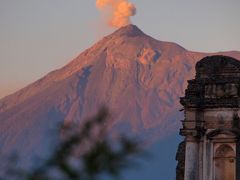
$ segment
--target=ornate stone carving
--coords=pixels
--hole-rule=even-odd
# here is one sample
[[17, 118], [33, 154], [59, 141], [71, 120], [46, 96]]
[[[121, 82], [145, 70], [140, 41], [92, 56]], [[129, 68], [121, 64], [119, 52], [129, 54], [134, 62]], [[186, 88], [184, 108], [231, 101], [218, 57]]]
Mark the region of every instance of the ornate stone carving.
[[[236, 169], [240, 167], [239, 153], [240, 131], [240, 62], [237, 60], [230, 57], [222, 56], [212, 56], [204, 58], [196, 64], [196, 74], [195, 79], [188, 81], [188, 86], [185, 92], [185, 96], [180, 99], [180, 103], [184, 106], [185, 118], [182, 122], [184, 127], [180, 129], [180, 134], [185, 137], [184, 143], [180, 143], [176, 159], [179, 161], [177, 168], [176, 180], [211, 180], [231, 178], [230, 180], [240, 180], [240, 175]], [[226, 167], [231, 169], [225, 171]], [[228, 152], [232, 152], [230, 157]]]

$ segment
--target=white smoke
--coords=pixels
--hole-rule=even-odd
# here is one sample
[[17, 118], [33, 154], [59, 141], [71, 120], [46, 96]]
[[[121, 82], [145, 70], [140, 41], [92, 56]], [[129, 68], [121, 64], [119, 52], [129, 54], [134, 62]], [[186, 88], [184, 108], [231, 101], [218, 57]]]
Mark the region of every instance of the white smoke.
[[135, 5], [127, 0], [96, 0], [96, 5], [99, 10], [103, 12], [108, 12], [108, 15], [105, 17], [108, 19], [106, 19], [109, 26], [118, 28], [126, 25], [130, 23], [130, 17], [135, 15], [136, 13], [136, 9]]

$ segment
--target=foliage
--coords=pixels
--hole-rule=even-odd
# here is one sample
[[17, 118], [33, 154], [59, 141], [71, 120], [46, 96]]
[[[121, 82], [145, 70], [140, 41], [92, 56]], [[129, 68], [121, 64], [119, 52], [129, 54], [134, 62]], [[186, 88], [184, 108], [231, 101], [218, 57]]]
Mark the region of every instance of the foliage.
[[96, 180], [103, 175], [109, 175], [115, 178], [119, 177], [122, 170], [132, 164], [133, 160], [131, 159], [131, 155], [139, 153], [140, 149], [136, 142], [127, 137], [121, 136], [118, 138], [114, 138], [108, 133], [106, 124], [109, 114], [106, 108], [102, 108], [95, 117], [87, 120], [80, 126], [74, 127], [62, 127], [64, 136], [63, 140], [50, 158], [38, 168], [30, 172], [22, 172], [14, 171], [19, 175], [20, 174], [23, 179], [32, 180], [60, 179]]

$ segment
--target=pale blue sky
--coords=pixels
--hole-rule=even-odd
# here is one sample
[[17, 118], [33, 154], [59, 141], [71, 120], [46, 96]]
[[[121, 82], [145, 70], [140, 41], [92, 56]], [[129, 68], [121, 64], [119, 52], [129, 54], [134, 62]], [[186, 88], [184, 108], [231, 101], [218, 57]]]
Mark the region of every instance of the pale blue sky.
[[[113, 31], [104, 27], [99, 19], [99, 13], [95, 7], [95, 0], [0, 0], [0, 97], [10, 93], [41, 77], [50, 71], [63, 66], [82, 51], [90, 46], [101, 37]], [[211, 52], [233, 50], [240, 50], [240, 0], [132, 0], [135, 4], [137, 8], [137, 14], [131, 21], [148, 34], [159, 40], [172, 41], [177, 43], [189, 50]]]

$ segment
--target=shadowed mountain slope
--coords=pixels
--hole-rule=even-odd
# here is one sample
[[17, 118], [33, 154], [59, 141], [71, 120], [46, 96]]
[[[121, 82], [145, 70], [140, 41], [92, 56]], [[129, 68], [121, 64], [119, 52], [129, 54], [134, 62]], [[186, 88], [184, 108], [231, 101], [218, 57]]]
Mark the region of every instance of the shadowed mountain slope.
[[96, 113], [103, 104], [108, 106], [112, 112], [113, 120], [108, 126], [113, 131], [118, 130], [122, 130], [140, 137], [152, 142], [167, 135], [174, 134], [178, 130], [182, 116], [180, 112], [179, 97], [183, 96], [188, 80], [193, 78], [195, 71], [195, 65], [197, 61], [206, 56], [218, 54], [231, 56], [240, 60], [240, 52], [201, 53], [189, 51], [174, 43], [155, 40], [144, 33], [134, 25], [128, 25], [107, 36], [85, 51], [64, 67], [48, 74], [44, 77], [15, 93], [0, 100], [0, 147], [4, 153], [16, 150], [22, 153], [28, 157], [28, 154], [35, 155], [39, 155], [43, 152], [47, 152], [49, 147], [59, 138], [59, 134], [54, 130], [59, 124], [72, 122], [79, 123], [84, 119]]

